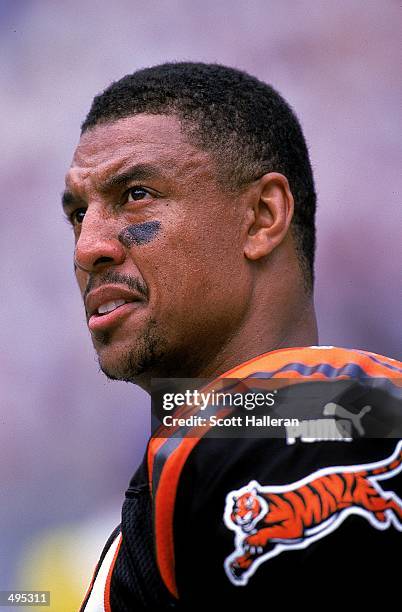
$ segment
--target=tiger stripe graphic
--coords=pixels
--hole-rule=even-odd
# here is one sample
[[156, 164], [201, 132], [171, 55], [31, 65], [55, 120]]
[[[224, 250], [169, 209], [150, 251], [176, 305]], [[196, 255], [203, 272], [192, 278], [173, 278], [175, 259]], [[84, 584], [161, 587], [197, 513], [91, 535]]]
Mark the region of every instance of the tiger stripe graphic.
[[227, 527], [235, 532], [235, 550], [224, 562], [226, 574], [232, 583], [239, 586], [244, 586], [260, 565], [283, 552], [295, 549], [303, 549], [337, 529], [346, 518], [353, 514], [363, 516], [375, 529], [384, 530], [394, 526], [398, 531], [402, 531], [402, 502], [394, 492], [384, 492], [377, 481], [395, 476], [402, 470], [402, 441], [399, 441], [393, 454], [384, 460], [370, 464], [323, 468], [294, 483], [280, 486], [262, 486], [255, 480], [238, 490], [230, 492], [226, 498], [224, 521]]

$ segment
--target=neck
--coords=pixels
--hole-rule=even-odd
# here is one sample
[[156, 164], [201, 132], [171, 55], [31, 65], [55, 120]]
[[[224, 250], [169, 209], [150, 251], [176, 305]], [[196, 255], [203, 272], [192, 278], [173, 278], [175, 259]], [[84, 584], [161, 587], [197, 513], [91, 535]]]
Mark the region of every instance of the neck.
[[135, 383], [150, 393], [152, 377], [201, 378], [211, 379], [223, 374], [234, 367], [259, 355], [283, 348], [310, 346], [318, 344], [318, 333], [313, 298], [305, 298], [292, 303], [282, 304], [281, 308], [271, 303], [270, 313], [262, 315], [256, 308], [251, 316], [246, 317], [242, 324], [231, 337], [212, 350], [206, 351], [202, 357], [198, 353], [196, 361], [191, 362], [191, 358], [175, 359], [175, 367], [163, 372], [147, 372], [136, 379]]
[[261, 320], [258, 326], [246, 323], [243, 329], [225, 345], [221, 349], [210, 362], [204, 366], [197, 376], [208, 378], [215, 377], [222, 374], [236, 366], [257, 356], [265, 353], [284, 348], [301, 347], [314, 345], [318, 344], [318, 336], [317, 325], [313, 301], [309, 300], [302, 309], [298, 304], [298, 312], [280, 323], [273, 318], [269, 319], [262, 325]]

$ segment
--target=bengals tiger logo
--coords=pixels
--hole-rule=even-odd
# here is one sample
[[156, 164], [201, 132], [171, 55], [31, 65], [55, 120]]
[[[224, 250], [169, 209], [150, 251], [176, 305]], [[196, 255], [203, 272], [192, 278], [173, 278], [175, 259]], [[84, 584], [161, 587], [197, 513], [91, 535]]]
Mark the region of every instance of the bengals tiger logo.
[[287, 550], [303, 549], [337, 529], [348, 516], [355, 514], [362, 516], [376, 529], [384, 530], [393, 525], [398, 531], [402, 531], [402, 502], [395, 493], [382, 491], [377, 481], [393, 477], [402, 470], [402, 441], [400, 441], [392, 455], [386, 459], [372, 464], [323, 468], [294, 483], [280, 486], [262, 486], [255, 480], [244, 487], [227, 495], [224, 516], [225, 525], [235, 532], [235, 551], [224, 561], [225, 571], [233, 584], [244, 586], [262, 563]]

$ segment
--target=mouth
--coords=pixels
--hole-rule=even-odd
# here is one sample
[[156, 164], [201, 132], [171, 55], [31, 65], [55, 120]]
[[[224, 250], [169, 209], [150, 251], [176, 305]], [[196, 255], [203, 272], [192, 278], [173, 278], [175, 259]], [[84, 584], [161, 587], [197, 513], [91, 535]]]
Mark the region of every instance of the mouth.
[[144, 306], [144, 299], [135, 294], [130, 291], [120, 287], [104, 286], [95, 290], [88, 295], [86, 301], [86, 306], [89, 329], [93, 332], [99, 331], [103, 331], [112, 326], [119, 324], [123, 318]]
[[252, 529], [252, 520], [236, 517], [236, 521], [235, 521], [240, 528], [244, 531], [248, 531]]
[[135, 310], [142, 306], [142, 302], [136, 301], [134, 302], [125, 302], [108, 312], [100, 314], [98, 313], [93, 314], [89, 319], [88, 326], [91, 331], [100, 331], [117, 324], [123, 318]]

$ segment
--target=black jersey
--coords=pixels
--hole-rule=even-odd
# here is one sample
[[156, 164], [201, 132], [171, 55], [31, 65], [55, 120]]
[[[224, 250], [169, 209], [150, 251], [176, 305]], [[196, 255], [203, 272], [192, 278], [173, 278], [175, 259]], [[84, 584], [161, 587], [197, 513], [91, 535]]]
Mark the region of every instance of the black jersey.
[[[269, 438], [213, 438], [207, 434], [197, 437], [155, 437], [150, 440], [143, 463], [131, 481], [122, 510], [122, 523], [113, 533], [104, 550], [82, 608], [86, 612], [122, 612], [139, 610], [202, 609], [242, 610], [252, 604], [264, 605], [268, 597], [281, 598], [288, 602], [303, 599], [311, 604], [317, 596], [314, 585], [318, 583], [332, 596], [359, 602], [363, 579], [366, 585], [386, 583], [388, 595], [399, 587], [391, 578], [402, 540], [402, 442], [397, 435], [327, 441], [298, 435], [293, 434]], [[342, 407], [338, 416], [352, 415], [353, 427], [358, 430], [371, 421], [378, 425], [379, 420], [371, 408], [376, 401], [382, 410], [388, 409], [400, 422], [401, 363], [372, 353], [332, 348], [311, 347], [300, 349], [286, 349], [269, 353], [235, 368], [223, 377], [242, 379], [258, 376], [294, 378], [298, 382], [313, 375], [318, 381], [352, 378], [377, 381], [369, 396], [360, 394], [354, 413]], [[326, 403], [326, 415], [334, 414], [334, 403]]]

